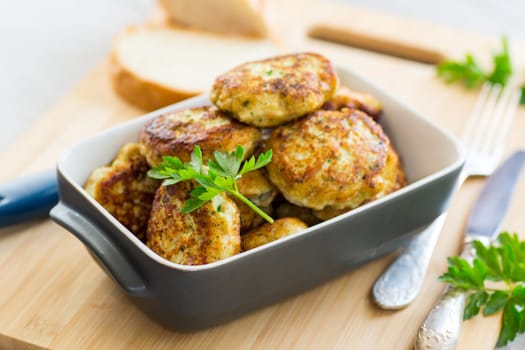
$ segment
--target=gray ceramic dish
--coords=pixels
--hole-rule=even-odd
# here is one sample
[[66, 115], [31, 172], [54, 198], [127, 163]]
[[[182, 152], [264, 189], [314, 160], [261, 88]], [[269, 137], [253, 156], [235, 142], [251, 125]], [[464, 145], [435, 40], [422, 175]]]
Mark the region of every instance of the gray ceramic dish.
[[464, 160], [464, 153], [459, 143], [445, 131], [362, 78], [346, 70], [338, 69], [342, 83], [359, 90], [370, 92], [382, 101], [385, 112], [381, 119], [381, 123], [393, 140], [402, 158], [410, 184], [399, 191], [299, 233], [215, 263], [199, 266], [185, 266], [172, 263], [155, 254], [149, 249], [88, 195], [82, 187], [92, 170], [109, 162], [123, 143], [137, 140], [139, 130], [146, 120], [166, 112], [210, 103], [206, 97], [197, 97], [159, 110], [86, 139], [70, 148], [62, 157], [58, 164], [60, 202], [51, 212], [52, 218], [82, 241], [96, 261], [136, 304], [140, 308], [153, 319], [170, 328], [183, 331], [197, 330], [226, 322], [251, 311], [295, 295], [344, 273], [362, 263], [399, 247], [420, 229], [438, 216], [446, 209]]

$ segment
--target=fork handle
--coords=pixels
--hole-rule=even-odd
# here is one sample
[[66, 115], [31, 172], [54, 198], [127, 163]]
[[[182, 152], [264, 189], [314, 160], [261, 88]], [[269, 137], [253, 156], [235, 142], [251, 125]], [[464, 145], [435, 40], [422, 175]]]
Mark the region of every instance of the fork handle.
[[[408, 306], [417, 296], [423, 283], [436, 242], [443, 227], [446, 217], [446, 212], [432, 222], [423, 232], [422, 232], [410, 242], [406, 249], [401, 254], [379, 278], [375, 283], [372, 292], [373, 298], [378, 306], [385, 309], [399, 309]], [[459, 175], [455, 186], [454, 193], [460, 188], [469, 175], [469, 171], [464, 168]]]
[[397, 309], [405, 307], [411, 303], [416, 297], [420, 290], [424, 280], [433, 251], [435, 245], [445, 221], [446, 213], [444, 213], [433, 222], [411, 241], [405, 250], [378, 279], [374, 284], [372, 294], [377, 305], [385, 309]]

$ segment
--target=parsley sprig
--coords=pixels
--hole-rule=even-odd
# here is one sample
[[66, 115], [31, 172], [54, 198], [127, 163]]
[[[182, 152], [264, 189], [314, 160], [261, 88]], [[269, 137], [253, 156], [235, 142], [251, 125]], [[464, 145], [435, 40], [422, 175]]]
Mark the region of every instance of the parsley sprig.
[[467, 53], [464, 61], [457, 61], [447, 60], [440, 63], [437, 67], [437, 72], [438, 76], [443, 78], [448, 83], [453, 83], [459, 81], [463, 82], [464, 86], [469, 89], [472, 89], [482, 84], [487, 78], [486, 74], [476, 61], [476, 59], [469, 53]]
[[440, 63], [437, 67], [437, 74], [448, 82], [452, 83], [460, 81], [464, 84], [466, 88], [471, 89], [475, 88], [487, 81], [493, 84], [499, 84], [505, 86], [513, 72], [512, 62], [510, 57], [507, 38], [502, 37], [502, 50], [493, 54], [493, 67], [491, 72], [487, 72], [482, 69], [472, 54], [467, 53], [464, 61], [459, 61], [447, 60]]
[[[497, 343], [498, 347], [504, 346], [515, 338], [517, 334], [525, 332], [525, 241], [520, 241], [517, 235], [504, 232], [499, 235], [496, 243], [487, 247], [479, 241], [473, 241], [476, 256], [471, 264], [461, 257], [452, 257], [448, 259], [448, 271], [440, 277], [441, 281], [448, 283], [468, 294], [466, 306], [464, 312], [463, 319], [467, 320], [478, 314], [481, 310], [484, 316], [492, 315], [502, 310], [501, 321], [501, 327]], [[496, 288], [501, 286], [505, 288]]]
[[184, 164], [178, 157], [167, 156], [163, 157], [163, 162], [151, 169], [147, 174], [152, 178], [164, 180], [163, 185], [172, 185], [183, 181], [194, 180], [198, 182], [200, 186], [195, 187], [190, 193], [191, 198], [185, 201], [181, 213], [189, 213], [199, 208], [207, 202], [212, 200], [216, 196], [225, 192], [239, 199], [270, 223], [273, 223], [273, 219], [238, 191], [237, 181], [246, 173], [262, 168], [271, 162], [272, 154], [271, 150], [261, 154], [256, 160], [254, 156], [243, 162], [245, 154], [245, 149], [239, 145], [232, 153], [215, 151], [214, 156], [215, 160], [208, 160], [207, 167], [203, 165], [202, 152], [199, 146], [195, 146], [192, 153], [190, 162]]

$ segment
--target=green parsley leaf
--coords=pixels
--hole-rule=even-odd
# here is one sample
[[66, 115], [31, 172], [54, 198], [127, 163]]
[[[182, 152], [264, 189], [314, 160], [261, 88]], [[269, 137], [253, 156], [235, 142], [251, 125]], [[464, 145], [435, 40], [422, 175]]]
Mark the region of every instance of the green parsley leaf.
[[525, 309], [522, 309], [520, 313], [521, 315], [521, 319], [520, 326], [518, 334], [523, 333], [525, 333]]
[[502, 37], [502, 51], [493, 55], [493, 68], [492, 72], [488, 75], [487, 80], [493, 84], [499, 84], [505, 86], [509, 78], [512, 74], [513, 70], [508, 47], [508, 42], [506, 37]]
[[192, 193], [190, 194], [193, 196], [198, 198], [203, 201], [209, 201], [213, 199], [215, 197], [223, 192], [221, 189], [210, 187], [206, 187], [204, 192], [203, 193], [196, 195]]
[[266, 166], [271, 160], [272, 154], [271, 150], [260, 155], [256, 161], [253, 156], [247, 161], [243, 163], [245, 152], [244, 148], [239, 145], [232, 153], [215, 151], [214, 154], [215, 160], [209, 159], [207, 168], [203, 166], [203, 156], [200, 147], [196, 146], [192, 152], [190, 162], [184, 163], [176, 157], [167, 156], [163, 158], [163, 162], [149, 170], [148, 175], [153, 178], [162, 179], [164, 186], [173, 185], [183, 181], [187, 181], [194, 180], [198, 185], [190, 193], [190, 198], [186, 200], [181, 211], [183, 213], [189, 213], [199, 208], [204, 204], [219, 195], [225, 192], [237, 198], [243, 202], [269, 222], [273, 224], [273, 219], [238, 191], [236, 181], [241, 178], [243, 174]]
[[272, 156], [272, 150], [270, 150], [266, 152], [259, 155], [259, 156], [256, 161], [254, 156], [253, 156], [243, 164], [243, 166], [240, 172], [239, 173], [241, 176], [246, 173], [252, 171], [262, 168], [271, 162]]
[[486, 266], [478, 259], [476, 259], [472, 267], [465, 259], [458, 257], [452, 257], [448, 259], [449, 265], [448, 271], [440, 277], [441, 281], [451, 284], [457, 288], [465, 290], [483, 288], [484, 280], [486, 278], [487, 272]]
[[165, 186], [173, 185], [176, 184], [181, 181], [181, 178], [176, 174], [174, 174], [174, 178], [169, 179], [165, 179], [162, 184]]
[[520, 305], [525, 305], [525, 287], [521, 285], [517, 285], [512, 291], [511, 297], [514, 302]]
[[[496, 241], [489, 246], [484, 245], [478, 241], [474, 241], [475, 257], [471, 263], [459, 257], [448, 257], [448, 271], [440, 276], [440, 280], [450, 284], [466, 294], [467, 300], [463, 316], [464, 320], [470, 319], [481, 312], [485, 316], [493, 315], [498, 312], [502, 312], [500, 333], [497, 343], [497, 347], [504, 346], [514, 339], [517, 334], [525, 333], [525, 241], [521, 241], [516, 233], [512, 234], [503, 231]], [[485, 285], [486, 281], [504, 282], [497, 285], [504, 285], [507, 289], [496, 289]]]
[[514, 253], [511, 246], [507, 244], [504, 244], [500, 249], [501, 253], [501, 257], [503, 268], [503, 276], [505, 281], [510, 280], [510, 276], [512, 275], [513, 269], [514, 264], [516, 260]]
[[518, 334], [525, 333], [525, 309], [523, 309], [520, 311], [521, 319], [520, 326], [518, 332]]
[[203, 172], [202, 171], [202, 152], [199, 146], [195, 146], [193, 151], [191, 155], [191, 159], [190, 164], [195, 171], [199, 173]]
[[503, 273], [501, 263], [499, 257], [499, 249], [493, 246], [487, 247], [479, 241], [474, 241], [473, 243], [478, 259], [484, 262], [487, 269], [487, 279], [494, 281], [500, 281], [503, 279], [502, 275]]
[[469, 89], [472, 89], [482, 84], [486, 80], [486, 75], [475, 59], [471, 54], [466, 54], [464, 62], [448, 60], [441, 62], [437, 67], [437, 72], [438, 76], [443, 78], [448, 83], [452, 83], [460, 81]]
[[521, 317], [522, 317], [520, 313], [516, 308], [516, 304], [509, 302], [505, 305], [502, 317], [502, 325], [496, 346], [501, 347], [507, 345], [510, 341], [514, 340], [520, 329]]
[[[467, 89], [472, 89], [478, 87], [483, 83], [487, 81], [493, 84], [500, 84], [502, 87], [506, 85], [513, 73], [512, 63], [509, 51], [508, 41], [506, 37], [502, 37], [501, 42], [502, 47], [500, 51], [494, 53], [492, 58], [493, 66], [490, 72], [486, 72], [477, 62], [475, 58], [468, 52], [463, 61], [447, 60], [443, 61], [436, 67], [437, 75], [449, 83], [462, 82]], [[522, 95], [522, 103], [525, 103], [525, 91]]]
[[244, 149], [242, 146], [238, 146], [236, 150], [232, 153], [215, 151], [214, 154], [216, 161], [210, 160], [208, 162], [208, 167], [217, 174], [225, 177], [238, 175], [237, 174], [239, 171], [240, 166], [244, 158]]
[[483, 315], [487, 316], [495, 313], [499, 311], [505, 306], [509, 299], [509, 295], [508, 292], [497, 290], [499, 291], [496, 291], [492, 294], [487, 302], [485, 307], [483, 311]]
[[467, 320], [478, 314], [481, 306], [485, 305], [488, 299], [488, 293], [484, 291], [480, 291], [469, 295], [467, 299], [467, 303], [464, 311], [463, 320]]
[[207, 202], [205, 201], [195, 197], [193, 197], [186, 200], [183, 207], [180, 211], [184, 214], [187, 214], [199, 208], [204, 204]]
[[520, 103], [521, 105], [525, 105], [525, 85], [522, 85], [521, 88], [521, 92]]
[[163, 156], [163, 160], [165, 164], [165, 168], [167, 169], [172, 168], [176, 170], [184, 169], [184, 166], [182, 162], [176, 157], [165, 156], [164, 158]]
[[191, 196], [193, 197], [197, 197], [197, 198], [201, 195], [207, 192], [207, 188], [203, 187], [195, 187], [190, 193]]
[[502, 232], [498, 237], [498, 242], [502, 245], [509, 245], [512, 250], [517, 260], [523, 261], [525, 258], [525, 242], [520, 241], [517, 233], [511, 234], [507, 232]]
[[219, 176], [215, 178], [213, 182], [219, 188], [223, 188], [231, 190], [234, 190], [234, 185], [235, 181], [233, 177], [221, 177]]

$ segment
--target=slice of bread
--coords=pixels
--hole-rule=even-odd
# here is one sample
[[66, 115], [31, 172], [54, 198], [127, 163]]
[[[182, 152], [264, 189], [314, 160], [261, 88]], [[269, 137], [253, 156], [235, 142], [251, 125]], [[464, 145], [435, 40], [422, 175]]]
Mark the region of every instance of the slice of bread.
[[267, 32], [267, 28], [263, 14], [263, 0], [159, 0], [159, 4], [163, 7], [171, 19], [181, 24], [200, 29], [216, 32], [264, 37]]
[[228, 36], [170, 27], [149, 25], [131, 28], [117, 38], [114, 44], [111, 59], [111, 73], [114, 90], [122, 97], [131, 103], [143, 109], [151, 111], [209, 90], [216, 76], [242, 63], [275, 55], [278, 50], [271, 41], [234, 36]]

